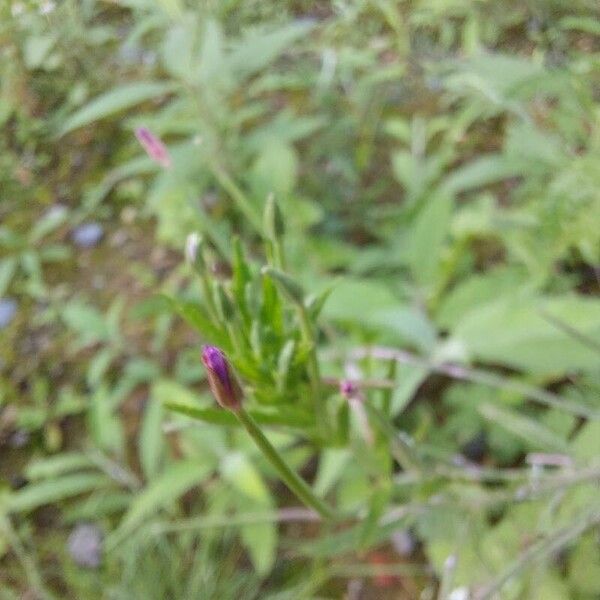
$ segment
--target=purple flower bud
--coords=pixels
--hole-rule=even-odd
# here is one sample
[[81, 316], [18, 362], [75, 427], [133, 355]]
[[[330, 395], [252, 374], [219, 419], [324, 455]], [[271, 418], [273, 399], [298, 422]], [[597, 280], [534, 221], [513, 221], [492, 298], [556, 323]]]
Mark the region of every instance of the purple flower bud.
[[229, 409], [235, 411], [241, 409], [242, 392], [225, 356], [221, 350], [214, 346], [207, 345], [202, 347], [202, 361], [206, 369], [208, 380], [211, 390], [217, 401], [223, 408]]
[[164, 168], [169, 168], [171, 165], [171, 159], [166, 147], [160, 139], [150, 132], [150, 130], [144, 127], [140, 127], [135, 130], [136, 137], [147, 153], [148, 156]]

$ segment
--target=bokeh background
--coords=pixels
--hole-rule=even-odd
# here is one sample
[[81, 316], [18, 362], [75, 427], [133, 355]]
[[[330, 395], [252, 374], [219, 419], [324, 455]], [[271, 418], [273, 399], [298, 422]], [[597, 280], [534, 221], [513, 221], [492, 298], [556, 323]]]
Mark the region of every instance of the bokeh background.
[[[600, 598], [600, 548], [597, 528], [600, 431], [600, 10], [595, 0], [247, 0], [1, 0], [0, 22], [0, 598], [290, 599], [469, 598], [485, 583], [506, 575], [507, 585], [490, 597], [550, 600]], [[311, 293], [333, 287], [320, 317], [322, 354], [372, 345], [404, 351], [396, 368], [360, 363], [364, 374], [393, 381], [390, 390], [372, 394], [389, 407], [389, 425], [403, 431], [430, 457], [477, 473], [445, 483], [404, 481], [403, 502], [430, 502], [426, 511], [385, 530], [337, 533], [293, 512], [297, 506], [242, 432], [214, 424], [196, 424], [165, 409], [165, 400], [211, 405], [198, 352], [203, 338], [168, 308], [162, 295], [202, 296], [183, 252], [188, 233], [199, 232], [212, 241], [215, 277], [226, 280], [233, 237], [238, 236], [260, 264], [260, 216], [268, 194], [274, 194], [286, 222], [284, 241], [290, 273]], [[356, 443], [322, 450], [277, 429], [270, 434], [316, 490], [342, 510], [362, 507], [372, 523], [398, 504], [360, 462]], [[166, 169], [146, 154], [133, 133], [144, 126], [165, 143], [172, 164]], [[536, 478], [557, 473], [548, 490], [532, 494]], [[331, 376], [343, 375], [343, 365], [330, 364]], [[483, 469], [495, 470], [491, 481], [481, 481]], [[441, 506], [429, 506], [443, 492]]]

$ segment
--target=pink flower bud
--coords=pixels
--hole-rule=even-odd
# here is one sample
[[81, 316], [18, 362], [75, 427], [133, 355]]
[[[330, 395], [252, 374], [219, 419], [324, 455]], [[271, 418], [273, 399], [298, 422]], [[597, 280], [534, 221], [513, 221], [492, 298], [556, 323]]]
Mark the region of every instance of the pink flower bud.
[[214, 346], [207, 345], [202, 347], [202, 361], [206, 369], [208, 380], [212, 393], [219, 404], [224, 408], [235, 411], [241, 409], [242, 391], [235, 377], [225, 356], [221, 350]]
[[349, 379], [344, 379], [340, 381], [339, 388], [341, 394], [348, 402], [350, 408], [356, 417], [358, 428], [363, 438], [368, 445], [372, 446], [374, 442], [374, 436], [370, 426], [364, 404], [365, 399], [357, 383]]
[[150, 132], [150, 130], [144, 127], [140, 127], [135, 130], [136, 137], [147, 153], [150, 158], [164, 168], [169, 168], [171, 165], [171, 160], [167, 148], [160, 139]]
[[355, 398], [358, 393], [358, 386], [352, 381], [348, 379], [340, 380], [339, 389], [341, 394], [347, 399]]

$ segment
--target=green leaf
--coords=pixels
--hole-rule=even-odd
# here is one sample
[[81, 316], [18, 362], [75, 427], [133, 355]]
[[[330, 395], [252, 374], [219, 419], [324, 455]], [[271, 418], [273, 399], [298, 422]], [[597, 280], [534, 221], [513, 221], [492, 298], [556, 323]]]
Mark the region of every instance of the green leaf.
[[104, 377], [112, 362], [116, 357], [117, 353], [113, 347], [106, 347], [96, 353], [89, 363], [86, 375], [87, 385], [92, 389], [98, 387]]
[[192, 404], [175, 400], [165, 400], [163, 404], [168, 409], [191, 418], [208, 423], [220, 425], [234, 426], [238, 426], [238, 421], [232, 413], [221, 408], [202, 408]]
[[273, 279], [281, 290], [289, 300], [299, 305], [304, 306], [304, 292], [302, 286], [287, 274], [274, 268], [265, 266], [262, 270], [263, 274], [268, 276]]
[[396, 377], [396, 387], [394, 388], [390, 405], [390, 415], [397, 416], [402, 413], [411, 401], [420, 385], [426, 380], [429, 374], [427, 369], [420, 367], [416, 367], [409, 365], [403, 365], [401, 364], [397, 366]]
[[291, 366], [296, 350], [296, 340], [288, 340], [283, 347], [278, 357], [276, 378], [278, 389], [281, 393], [285, 390]]
[[[239, 422], [231, 412], [218, 407], [201, 407], [197, 404], [179, 400], [165, 399], [163, 405], [170, 410], [197, 420], [213, 424], [239, 427]], [[298, 428], [309, 427], [312, 423], [311, 416], [305, 411], [292, 407], [280, 407], [271, 412], [254, 409], [248, 411], [255, 420], [261, 425], [286, 426], [292, 428]]]
[[182, 302], [167, 297], [173, 309], [200, 333], [207, 342], [221, 347], [226, 351], [230, 351], [231, 347], [229, 338], [223, 331], [213, 324], [201, 307], [196, 304], [189, 302]]
[[552, 452], [557, 452], [568, 453], [568, 444], [551, 430], [532, 418], [526, 417], [514, 411], [488, 403], [484, 403], [478, 407], [479, 412], [487, 419], [497, 425], [502, 427], [511, 434], [520, 437], [527, 443], [530, 448]]
[[232, 50], [228, 58], [229, 67], [237, 72], [238, 77], [249, 77], [262, 69], [274, 60], [296, 40], [302, 36], [306, 35], [313, 25], [306, 23], [295, 23], [290, 25], [286, 25], [269, 33], [259, 32], [250, 34]]
[[78, 301], [72, 301], [66, 305], [62, 312], [62, 318], [68, 326], [80, 335], [80, 343], [83, 346], [95, 343], [99, 341], [106, 341], [110, 339], [110, 333], [108, 324], [104, 316], [99, 310], [92, 306]]
[[495, 53], [486, 53], [482, 52], [456, 65], [459, 76], [453, 76], [449, 82], [451, 87], [458, 89], [463, 93], [471, 90], [467, 88], [474, 88], [482, 93], [491, 104], [497, 103], [503, 105], [506, 99], [511, 98], [526, 84], [536, 82], [543, 76], [547, 74], [541, 63], [521, 56]]
[[146, 404], [138, 441], [139, 448], [140, 462], [142, 469], [147, 480], [151, 480], [155, 477], [159, 470], [164, 453], [164, 438], [161, 427], [164, 412], [162, 403], [151, 399]]
[[150, 517], [162, 509], [173, 505], [180, 496], [206, 479], [211, 471], [211, 467], [195, 459], [178, 462], [171, 465], [159, 476], [154, 479], [132, 502], [130, 507], [119, 526], [107, 541], [109, 546], [124, 538]]
[[379, 310], [396, 308], [399, 303], [392, 293], [388, 285], [374, 280], [347, 278], [340, 281], [332, 291], [323, 309], [323, 313], [325, 317], [336, 320], [362, 323], [365, 317]]
[[278, 197], [285, 197], [291, 193], [296, 183], [298, 168], [298, 157], [292, 145], [277, 140], [267, 140], [262, 147], [252, 170], [253, 186], [257, 196], [263, 197], [272, 192]]
[[544, 314], [551, 315], [575, 329], [584, 332], [591, 339], [598, 339], [600, 335], [600, 301], [594, 298], [576, 296], [542, 297], [530, 294], [521, 294], [507, 298], [501, 298], [467, 314], [457, 325], [453, 333], [453, 342], [462, 346], [469, 356], [478, 360], [500, 363], [537, 374], [556, 377], [572, 371], [597, 369], [600, 365], [599, 356], [578, 340], [544, 318]]
[[155, 4], [162, 8], [166, 14], [172, 18], [178, 18], [183, 16], [183, 6], [180, 0], [154, 0]]
[[596, 536], [589, 534], [581, 539], [572, 553], [569, 558], [569, 581], [578, 593], [591, 597], [598, 597], [600, 594], [600, 549], [597, 542]]
[[432, 198], [428, 199], [419, 214], [412, 228], [409, 243], [409, 263], [414, 279], [425, 286], [432, 286], [438, 281], [441, 255], [443, 246], [448, 234], [453, 205], [453, 201], [450, 195], [437, 192]]
[[16, 270], [17, 264], [17, 257], [9, 257], [3, 259], [0, 263], [0, 297], [4, 296], [11, 282], [13, 276]]
[[365, 323], [373, 326], [380, 330], [383, 335], [392, 335], [399, 338], [402, 343], [411, 343], [424, 353], [429, 354], [433, 349], [437, 339], [437, 332], [433, 325], [423, 313], [411, 307], [401, 306], [391, 309], [376, 311], [371, 314], [366, 313], [363, 317]]
[[591, 421], [584, 424], [578, 432], [571, 444], [571, 453], [577, 458], [584, 461], [593, 460], [600, 455], [600, 421]]
[[317, 320], [327, 301], [338, 283], [338, 280], [335, 280], [319, 293], [311, 294], [306, 301], [306, 307], [310, 316], [313, 320]]
[[56, 478], [52, 478], [28, 485], [8, 497], [7, 507], [10, 512], [22, 512], [32, 510], [44, 505], [56, 503], [77, 495], [106, 487], [108, 480], [106, 476], [92, 473], [79, 474], [79, 473]]
[[579, 30], [593, 35], [600, 36], [600, 22], [593, 16], [586, 17], [582, 16], [581, 17], [572, 15], [564, 17], [558, 22], [558, 26], [562, 29], [571, 30]]
[[481, 274], [474, 274], [461, 281], [445, 295], [436, 313], [436, 322], [446, 328], [454, 327], [468, 312], [481, 307], [504, 296], [514, 295], [516, 289], [521, 289], [527, 278], [527, 274], [523, 269], [512, 267], [498, 267]]
[[68, 472], [82, 469], [94, 466], [91, 460], [84, 454], [76, 452], [65, 452], [56, 456], [52, 456], [35, 460], [27, 466], [25, 473], [28, 480], [32, 480], [52, 478], [56, 478]]
[[445, 191], [451, 194], [455, 194], [467, 191], [483, 186], [492, 184], [523, 174], [524, 170], [523, 164], [509, 159], [502, 155], [496, 154], [482, 157], [481, 157], [455, 170], [447, 177], [442, 186]]
[[28, 69], [33, 70], [41, 67], [46, 58], [57, 42], [57, 37], [55, 34], [39, 35], [31, 35], [25, 42], [23, 50], [25, 64]]
[[30, 244], [34, 244], [66, 222], [69, 216], [69, 211], [64, 208], [47, 211], [45, 215], [40, 218], [31, 229], [28, 236]]
[[206, 23], [202, 42], [202, 46], [200, 54], [199, 73], [200, 80], [205, 83], [209, 82], [214, 77], [222, 76], [227, 74], [227, 67], [224, 63], [224, 46], [223, 33], [221, 27], [217, 21], [210, 19]]
[[221, 474], [231, 485], [248, 498], [264, 507], [271, 507], [273, 504], [269, 491], [260, 474], [249, 461], [245, 455], [239, 452], [232, 452], [223, 458], [220, 467]]
[[73, 130], [131, 107], [143, 102], [172, 92], [176, 87], [172, 84], [153, 82], [138, 82], [129, 84], [125, 84], [95, 98], [86, 105], [67, 118], [59, 132], [59, 137]]
[[277, 524], [273, 522], [260, 523], [245, 525], [241, 525], [241, 537], [244, 544], [248, 551], [253, 564], [258, 573], [263, 576], [268, 574], [271, 570], [276, 559], [277, 541]]
[[[243, 495], [238, 502], [242, 510], [248, 511], [248, 506], [254, 506], [258, 512], [273, 508], [274, 503], [267, 487], [260, 474], [242, 453], [236, 452], [226, 455], [221, 463], [221, 472], [224, 478], [237, 490]], [[265, 574], [269, 572], [275, 560], [277, 540], [277, 531], [275, 523], [269, 522], [241, 526], [241, 538], [249, 552], [252, 561], [259, 574]]]
[[321, 452], [317, 474], [314, 485], [314, 490], [317, 495], [322, 496], [328, 493], [340, 478], [348, 462], [352, 457], [349, 449], [339, 449], [326, 449]]
[[187, 20], [184, 22], [179, 22], [170, 29], [166, 35], [161, 50], [162, 62], [168, 73], [172, 76], [183, 80], [189, 83], [194, 83], [194, 69], [197, 59], [197, 50], [196, 46], [197, 28], [195, 20]]
[[122, 453], [125, 443], [125, 435], [122, 421], [116, 413], [114, 409], [115, 397], [114, 391], [109, 390], [105, 384], [96, 389], [90, 398], [89, 406], [87, 414], [87, 421], [89, 432], [95, 444], [100, 448], [108, 452], [115, 453]]

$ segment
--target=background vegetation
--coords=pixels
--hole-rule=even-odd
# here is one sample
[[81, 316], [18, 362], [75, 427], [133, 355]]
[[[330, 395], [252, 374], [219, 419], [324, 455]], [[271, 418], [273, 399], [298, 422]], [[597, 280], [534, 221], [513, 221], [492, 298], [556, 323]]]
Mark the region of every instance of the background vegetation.
[[[0, 598], [428, 598], [591, 599], [600, 597], [600, 394], [600, 10], [595, 0], [340, 0], [336, 1], [142, 0], [2, 1], [0, 11]], [[338, 514], [340, 522], [325, 523], [295, 500], [229, 412], [214, 407], [199, 358], [201, 341], [223, 346], [246, 388], [246, 405], [276, 448]], [[172, 166], [163, 168], [146, 155], [133, 134], [144, 125], [167, 144]], [[192, 231], [203, 235], [196, 266], [183, 261], [185, 240]], [[358, 381], [359, 391], [348, 401], [336, 386], [345, 377]], [[284, 218], [283, 232], [266, 200], [272, 194]]]

